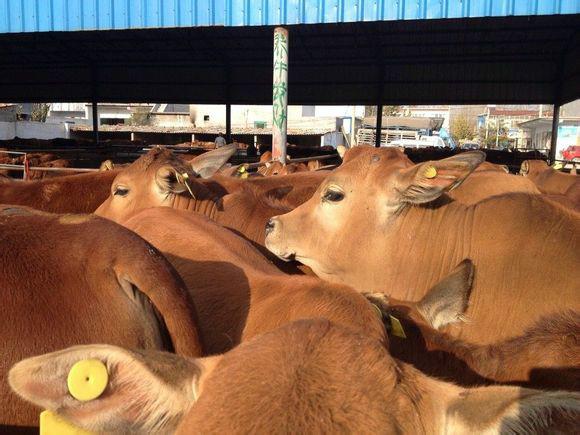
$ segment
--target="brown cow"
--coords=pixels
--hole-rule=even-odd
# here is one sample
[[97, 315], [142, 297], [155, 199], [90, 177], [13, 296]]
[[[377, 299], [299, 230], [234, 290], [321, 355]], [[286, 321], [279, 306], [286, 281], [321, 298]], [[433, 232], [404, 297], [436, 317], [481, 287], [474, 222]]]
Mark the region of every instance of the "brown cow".
[[520, 174], [528, 178], [534, 182], [542, 193], [551, 194], [564, 194], [575, 184], [580, 183], [580, 179], [577, 175], [564, 173], [556, 170], [548, 165], [544, 160], [525, 160], [522, 164], [520, 170]]
[[[574, 338], [580, 335], [580, 312], [568, 311], [541, 319], [520, 336], [490, 345], [477, 345], [461, 340], [456, 340], [438, 330], [445, 326], [457, 322], [471, 321], [465, 316], [473, 275], [473, 267], [471, 261], [464, 261], [446, 278], [432, 289], [418, 302], [399, 301], [388, 297], [382, 293], [366, 295], [369, 300], [380, 309], [387, 326], [391, 331], [389, 339], [389, 349], [393, 357], [412, 364], [426, 374], [458, 383], [465, 386], [471, 386], [494, 382], [515, 383], [529, 387], [574, 390], [580, 390], [580, 343]], [[393, 328], [391, 315], [400, 322], [403, 333]]]
[[[306, 277], [289, 277], [282, 274], [268, 262], [245, 240], [199, 215], [166, 208], [145, 209], [124, 224], [162, 251], [183, 278], [190, 291], [199, 315], [198, 323], [207, 351], [211, 354], [225, 352], [241, 342], [297, 319], [312, 317], [322, 317], [385, 341], [384, 334], [371, 307], [361, 303], [362, 298], [349, 288]], [[573, 368], [580, 364], [580, 347], [566, 337], [579, 333], [580, 323], [573, 325], [574, 315], [566, 314], [549, 322], [541, 322], [521, 337], [491, 346], [478, 346], [462, 341], [455, 341], [436, 329], [463, 320], [473, 276], [472, 262], [465, 261], [438, 284], [418, 303], [389, 300], [388, 311], [403, 321], [408, 338], [404, 340], [392, 336], [392, 355], [415, 365], [424, 372], [468, 385], [475, 385], [487, 382], [527, 382], [525, 386], [578, 389], [578, 372]]]
[[[263, 180], [237, 180], [229, 177], [229, 181], [224, 181], [225, 177], [216, 177], [201, 182], [194, 177], [209, 177], [215, 173], [229, 157], [232, 151], [226, 146], [201, 155], [187, 163], [173, 155], [168, 149], [154, 149], [121, 172], [114, 181], [110, 197], [96, 210], [96, 214], [118, 222], [122, 222], [142, 209], [158, 206], [164, 206], [198, 212], [225, 226], [241, 233], [248, 238], [263, 245], [265, 237], [265, 224], [272, 216], [290, 211], [284, 200], [297, 202], [310, 192], [314, 191], [326, 174], [322, 173], [307, 177], [307, 182], [294, 194], [292, 186], [288, 186], [288, 181], [280, 180], [269, 185], [261, 182]], [[223, 182], [226, 186], [235, 193], [229, 194], [219, 194]], [[187, 181], [182, 174], [188, 174]]]
[[288, 175], [293, 173], [302, 172], [306, 172], [310, 170], [305, 164], [301, 163], [296, 163], [288, 162], [287, 164], [283, 164], [277, 160], [273, 162], [259, 168], [258, 173], [267, 177], [271, 176]]
[[224, 228], [195, 213], [161, 207], [142, 211], [123, 224], [134, 231], [162, 252], [173, 265], [183, 279], [190, 292], [199, 316], [198, 323], [206, 351], [211, 354], [224, 352], [243, 341], [297, 319], [313, 317], [323, 317], [338, 323], [364, 332], [369, 336], [385, 341], [385, 331], [372, 306], [359, 294], [347, 286], [329, 283], [313, 277], [285, 275], [264, 258], [249, 242]]
[[[534, 183], [522, 177], [509, 174], [502, 166], [486, 162], [482, 162], [479, 166], [484, 165], [481, 170], [477, 167], [472, 174], [459, 185], [451, 191], [446, 192], [447, 196], [466, 205], [474, 204], [490, 197], [508, 193], [519, 192], [534, 194], [540, 193]], [[416, 165], [398, 148], [382, 148], [376, 149], [368, 147], [356, 147], [351, 149], [346, 154], [343, 161], [347, 162], [360, 155], [366, 155], [370, 152], [374, 152], [383, 161], [390, 161], [385, 167], [392, 171], [404, 168], [410, 168]], [[386, 172], [382, 176], [387, 177], [390, 173]]]
[[[80, 346], [25, 360], [14, 366], [10, 373], [10, 386], [28, 401], [57, 413], [74, 424], [97, 432], [172, 432], [177, 428], [177, 434], [210, 433], [236, 434], [257, 433], [380, 433], [425, 434], [574, 433], [580, 416], [580, 394], [568, 392], [547, 392], [514, 387], [463, 388], [430, 378], [414, 368], [391, 357], [385, 347], [375, 340], [326, 320], [312, 319], [295, 322], [257, 337], [220, 356], [192, 360], [161, 352], [127, 350], [113, 346], [101, 345]], [[89, 402], [78, 402], [67, 393], [67, 376], [73, 364], [91, 358], [103, 362], [109, 370], [109, 385], [101, 396]]]
[[438, 201], [442, 194], [460, 184], [485, 157], [481, 152], [463, 153], [444, 160], [427, 162], [410, 167], [391, 167], [392, 162], [376, 151], [369, 149], [333, 172], [309, 201], [286, 215], [273, 218], [268, 225], [267, 247], [282, 259], [295, 258], [308, 266], [321, 278], [353, 286], [361, 291], [379, 292], [388, 289], [389, 296], [403, 300], [418, 301], [462, 259], [471, 258], [478, 270], [468, 315], [473, 321], [448, 328], [452, 336], [483, 345], [519, 335], [538, 318], [568, 309], [580, 310], [580, 293], [576, 277], [571, 273], [580, 263], [580, 221], [577, 214], [551, 203], [538, 195], [512, 194], [493, 197], [470, 206], [455, 202]]
[[548, 198], [565, 206], [580, 211], [580, 177], [572, 173], [568, 174], [558, 171], [551, 167], [543, 160], [526, 160], [521, 164], [520, 174], [533, 181], [541, 192], [547, 195]]
[[26, 406], [9, 392], [6, 377], [9, 368], [17, 361], [30, 356], [77, 344], [100, 342], [145, 349], [172, 349], [186, 356], [200, 356], [201, 349], [197, 334], [195, 310], [187, 291], [175, 271], [160, 253], [138, 236], [117, 224], [91, 215], [55, 215], [17, 206], [3, 206], [0, 210], [0, 297], [2, 301], [0, 360], [0, 424], [33, 426], [37, 424], [38, 416], [32, 407]]
[[7, 204], [15, 204], [29, 206], [44, 211], [58, 213], [93, 213], [110, 194], [111, 184], [117, 175], [118, 171], [106, 171], [39, 180], [6, 184], [0, 187], [0, 203]]
[[320, 184], [331, 172], [326, 170], [295, 173], [283, 176], [263, 178], [265, 177], [253, 177], [246, 180], [242, 179], [222, 176], [217, 174], [208, 179], [200, 179], [199, 181], [217, 195], [222, 196], [228, 193], [234, 193], [251, 190], [258, 196], [265, 196], [277, 201], [281, 206], [293, 209], [308, 200], [316, 190]]
[[509, 174], [509, 169], [507, 165], [496, 164], [485, 161], [484, 160], [474, 171], [474, 173], [488, 171], [494, 172], [507, 173]]

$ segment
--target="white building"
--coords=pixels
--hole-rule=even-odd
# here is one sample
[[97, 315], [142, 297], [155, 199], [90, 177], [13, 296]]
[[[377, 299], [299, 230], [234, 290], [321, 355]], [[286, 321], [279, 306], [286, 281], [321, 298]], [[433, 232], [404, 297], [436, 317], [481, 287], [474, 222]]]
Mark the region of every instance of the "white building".
[[[525, 131], [529, 139], [529, 148], [541, 150], [547, 150], [551, 147], [552, 129], [552, 118], [538, 118], [520, 123], [519, 127]], [[556, 159], [563, 159], [562, 151], [571, 146], [580, 146], [580, 117], [561, 117], [559, 121], [556, 154]]]
[[439, 118], [443, 119], [442, 128], [449, 130], [450, 119], [451, 111], [451, 106], [447, 105], [429, 105], [427, 106], [401, 106], [401, 115], [408, 117], [431, 118]]

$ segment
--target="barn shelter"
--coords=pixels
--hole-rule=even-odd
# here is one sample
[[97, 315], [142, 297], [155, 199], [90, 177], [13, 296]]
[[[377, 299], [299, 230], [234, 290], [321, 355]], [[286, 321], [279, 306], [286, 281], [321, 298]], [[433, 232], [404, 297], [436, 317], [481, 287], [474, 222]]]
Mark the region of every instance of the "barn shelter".
[[[184, 0], [84, 1], [78, 0], [0, 1], [0, 101], [65, 102], [150, 102], [220, 104], [272, 104], [273, 35], [275, 26], [283, 26], [289, 32], [288, 104], [350, 104], [381, 105], [388, 104], [517, 104], [540, 103], [560, 105], [580, 97], [580, 3], [572, 0], [508, 0], [464, 1], [436, 0], [362, 2], [358, 0], [275, 1], [265, 0], [255, 4], [234, 0]], [[554, 126], [558, 121], [558, 110], [554, 111]], [[376, 123], [379, 130], [382, 120], [379, 116]]]

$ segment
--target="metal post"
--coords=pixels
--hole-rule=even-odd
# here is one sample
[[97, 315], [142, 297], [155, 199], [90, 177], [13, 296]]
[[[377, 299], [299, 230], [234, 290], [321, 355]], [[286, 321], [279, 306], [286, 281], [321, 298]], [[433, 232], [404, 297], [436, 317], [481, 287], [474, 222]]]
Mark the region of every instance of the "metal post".
[[356, 106], [352, 106], [351, 121], [350, 141], [350, 147], [354, 147], [355, 145], [355, 134], [356, 114]]
[[92, 105], [93, 137], [95, 145], [98, 145], [99, 141], [99, 129], [98, 106], [97, 102], [93, 99]]
[[554, 109], [552, 121], [552, 127], [551, 142], [549, 156], [549, 163], [552, 164], [555, 162], [556, 158], [558, 131], [560, 111], [560, 103], [554, 105]]
[[231, 104], [227, 102], [226, 107], [226, 143], [228, 144], [232, 143], [231, 132]]
[[287, 127], [288, 81], [288, 64], [289, 42], [289, 34], [287, 30], [278, 26], [274, 31], [274, 51], [273, 74], [273, 111], [272, 134], [272, 157], [284, 164], [286, 163]]
[[383, 105], [379, 104], [377, 107], [376, 124], [376, 126], [375, 147], [381, 147], [382, 119]]
[[98, 71], [96, 65], [92, 64], [90, 68], [91, 79], [92, 109], [93, 133], [93, 137], [95, 145], [98, 145], [99, 141], [99, 128], [98, 105]]

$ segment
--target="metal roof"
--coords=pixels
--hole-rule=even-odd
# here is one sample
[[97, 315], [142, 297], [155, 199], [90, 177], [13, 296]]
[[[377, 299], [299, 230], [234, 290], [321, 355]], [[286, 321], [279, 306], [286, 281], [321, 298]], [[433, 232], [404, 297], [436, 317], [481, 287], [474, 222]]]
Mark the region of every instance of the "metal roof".
[[281, 25], [421, 19], [525, 16], [580, 13], [580, 3], [576, 0], [428, 0], [398, 1], [330, 0], [261, 0], [253, 3], [245, 0], [0, 0], [0, 33], [15, 32], [67, 31], [206, 26], [236, 26]]
[[218, 104], [271, 104], [273, 24], [286, 24], [290, 32], [289, 104], [400, 104], [563, 103], [580, 98], [580, 0], [422, 0], [370, 1], [358, 0], [262, 0], [255, 2], [236, 0], [0, 0], [0, 33], [0, 46], [0, 101], [63, 102], [101, 101]]
[[[523, 17], [391, 21], [287, 26], [290, 35], [289, 104], [399, 104], [564, 103], [580, 97], [580, 14]], [[273, 27], [202, 27], [86, 32], [61, 32], [0, 34], [0, 101], [71, 102], [92, 101], [94, 95], [100, 101], [217, 104], [271, 104]]]

